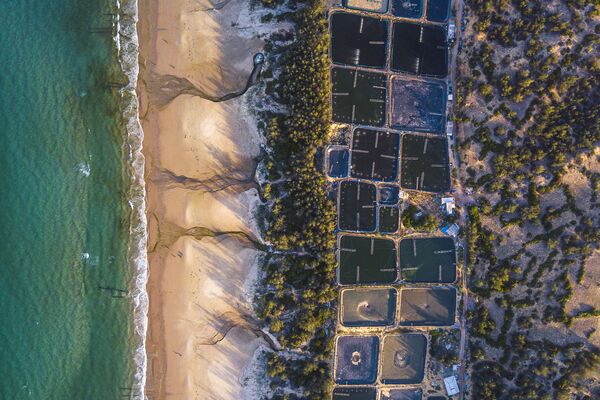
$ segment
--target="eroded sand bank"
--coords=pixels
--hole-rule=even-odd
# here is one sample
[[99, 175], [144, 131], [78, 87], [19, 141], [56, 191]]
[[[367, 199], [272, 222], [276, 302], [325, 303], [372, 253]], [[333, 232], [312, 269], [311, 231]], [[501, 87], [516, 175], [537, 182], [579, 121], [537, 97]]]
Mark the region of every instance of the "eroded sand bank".
[[147, 394], [150, 399], [247, 399], [242, 377], [256, 350], [264, 341], [256, 332], [249, 298], [260, 252], [254, 244], [260, 240], [254, 214], [259, 199], [253, 180], [256, 159], [259, 154], [261, 141], [255, 122], [247, 110], [245, 96], [217, 103], [188, 94], [190, 86], [214, 95], [222, 95], [244, 87], [253, 67], [252, 56], [263, 47], [263, 41], [252, 36], [243, 24], [248, 5], [244, 0], [232, 0], [218, 11], [210, 0], [141, 0], [139, 6], [140, 16], [139, 27], [141, 55], [140, 92], [140, 115], [145, 135], [146, 176], [148, 203], [150, 276], [148, 286], [150, 301], [147, 347], [148, 359]]

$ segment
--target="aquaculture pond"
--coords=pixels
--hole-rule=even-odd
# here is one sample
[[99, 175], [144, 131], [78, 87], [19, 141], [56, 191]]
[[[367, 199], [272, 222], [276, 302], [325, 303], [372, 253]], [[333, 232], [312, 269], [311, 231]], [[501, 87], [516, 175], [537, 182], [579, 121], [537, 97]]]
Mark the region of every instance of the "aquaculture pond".
[[384, 336], [381, 356], [382, 360], [380, 380], [385, 384], [416, 384], [421, 382], [424, 377], [425, 361], [426, 357], [427, 341], [426, 337], [422, 334], [418, 333], [403, 333], [399, 334]]
[[449, 167], [448, 144], [444, 137], [405, 134], [402, 139], [401, 156], [401, 186], [406, 189], [417, 190], [436, 193], [445, 192], [450, 189], [450, 172]]
[[393, 15], [398, 17], [407, 18], [418, 19], [422, 17], [423, 13], [423, 0], [392, 0], [392, 11]]
[[340, 284], [371, 284], [378, 283], [383, 284], [395, 282], [397, 278], [397, 254], [395, 244], [392, 240], [388, 239], [361, 236], [345, 235], [340, 238], [339, 253], [339, 280]]
[[351, 164], [350, 173], [352, 177], [362, 179], [367, 179], [375, 181], [392, 181], [396, 180], [398, 171], [398, 156], [400, 140], [400, 134], [384, 131], [358, 128], [353, 131], [351, 154]]
[[379, 68], [384, 68], [386, 61], [386, 54], [388, 31], [388, 21], [354, 14], [340, 12], [336, 12], [331, 15], [330, 23], [331, 41], [331, 49], [332, 61], [336, 63], [355, 66], [361, 66]]
[[399, 311], [400, 325], [409, 326], [449, 326], [454, 324], [455, 320], [456, 296], [456, 289], [452, 287], [430, 287], [428, 288], [403, 288], [400, 292], [400, 307]]
[[379, 232], [385, 234], [389, 234], [394, 233], [398, 230], [399, 226], [399, 208], [396, 206], [379, 206]]
[[382, 73], [368, 72], [336, 67], [331, 70], [332, 84], [332, 114], [334, 122], [355, 124], [379, 127], [385, 124], [386, 116], [387, 80], [386, 75]]
[[445, 128], [446, 114], [446, 95], [445, 84], [439, 81], [416, 79], [407, 77], [395, 76], [392, 79], [391, 92], [391, 119], [390, 124], [397, 129], [410, 131], [429, 132], [439, 134], [443, 133]]
[[333, 393], [333, 400], [376, 400], [377, 393], [375, 388], [371, 387], [335, 387]]
[[448, 237], [438, 237], [434, 238], [406, 238], [401, 240], [399, 246], [401, 279], [408, 282], [427, 283], [453, 283], [456, 279], [456, 256], [454, 240]]
[[438, 22], [442, 23], [447, 21], [449, 16], [450, 8], [450, 0], [427, 0], [427, 20], [433, 22]]
[[376, 188], [374, 184], [351, 180], [341, 182], [339, 190], [338, 215], [338, 225], [341, 230], [368, 232], [376, 231]]
[[340, 300], [340, 321], [343, 325], [348, 327], [373, 326], [386, 326], [393, 325], [395, 321], [397, 294], [395, 289], [391, 288], [362, 288], [350, 289], [342, 289]]
[[[381, 391], [380, 400], [422, 400], [422, 389], [418, 388], [408, 388], [406, 389], [385, 389]], [[427, 398], [431, 400], [431, 397]]]
[[371, 384], [375, 382], [377, 375], [378, 363], [379, 341], [378, 336], [339, 336], [336, 341], [335, 374], [335, 382], [339, 384], [344, 384], [348, 385], [355, 384]]
[[327, 153], [328, 156], [327, 171], [328, 176], [332, 178], [344, 178], [348, 176], [350, 154], [348, 149], [329, 149]]
[[388, 8], [388, 0], [343, 0], [343, 6], [348, 8], [360, 10], [370, 11], [378, 13], [385, 13]]
[[445, 29], [438, 26], [431, 26], [405, 22], [395, 22], [393, 26], [392, 41], [392, 62], [391, 66], [392, 70], [417, 75], [423, 75], [438, 78], [442, 78], [446, 76], [448, 71], [448, 48]]
[[400, 188], [395, 185], [380, 185], [379, 188], [379, 204], [388, 205], [394, 205], [398, 204], [400, 195]]

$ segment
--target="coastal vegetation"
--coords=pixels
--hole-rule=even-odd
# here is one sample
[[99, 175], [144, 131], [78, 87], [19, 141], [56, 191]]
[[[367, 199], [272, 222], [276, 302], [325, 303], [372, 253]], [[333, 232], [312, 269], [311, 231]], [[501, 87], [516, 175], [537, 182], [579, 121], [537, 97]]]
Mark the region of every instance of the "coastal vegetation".
[[[298, 9], [290, 15], [295, 25], [294, 41], [282, 49], [278, 64], [282, 66], [275, 95], [287, 112], [269, 115], [266, 130], [268, 149], [266, 162], [268, 179], [267, 194], [270, 202], [265, 238], [272, 248], [264, 269], [266, 292], [259, 302], [259, 315], [285, 349], [268, 356], [268, 373], [272, 381], [275, 399], [322, 399], [327, 397], [331, 380], [330, 364], [337, 292], [335, 285], [336, 258], [334, 253], [336, 212], [334, 203], [327, 196], [325, 177], [319, 168], [320, 150], [326, 142], [330, 129], [331, 118], [328, 50], [329, 40], [325, 10], [322, 0], [308, 0], [296, 3]], [[264, 0], [265, 5], [272, 6], [274, 1]]]
[[455, 364], [459, 363], [458, 347], [460, 338], [460, 330], [441, 330], [434, 330], [430, 332], [429, 354], [432, 359], [438, 362], [447, 368]]
[[597, 269], [585, 268], [589, 264], [597, 266], [599, 208], [597, 196], [600, 167], [597, 150], [600, 139], [600, 84], [598, 4], [576, 0], [531, 1], [511, 0], [468, 0], [466, 9], [467, 21], [457, 83], [454, 119], [459, 125], [459, 150], [463, 183], [473, 194], [473, 203], [468, 209], [468, 269], [471, 273], [469, 286], [477, 304], [469, 310], [472, 398], [513, 399], [592, 398], [600, 386], [597, 373], [600, 366], [599, 338], [593, 324], [598, 318], [597, 301], [592, 294], [598, 283]]
[[418, 209], [419, 208], [412, 204], [409, 204], [404, 210], [401, 218], [403, 227], [407, 229], [413, 229], [419, 231], [434, 232], [437, 228], [439, 226], [439, 222], [436, 217], [432, 214], [426, 213]]

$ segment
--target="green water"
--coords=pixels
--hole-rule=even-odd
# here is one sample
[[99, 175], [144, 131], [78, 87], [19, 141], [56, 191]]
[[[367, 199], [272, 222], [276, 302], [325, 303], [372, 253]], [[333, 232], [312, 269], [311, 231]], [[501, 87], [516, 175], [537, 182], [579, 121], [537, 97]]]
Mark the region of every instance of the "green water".
[[125, 133], [117, 93], [105, 82], [125, 79], [119, 74], [115, 47], [110, 33], [91, 33], [94, 28], [111, 27], [111, 0], [5, 0], [0, 3], [0, 66], [0, 133], [2, 147], [0, 151], [0, 216], [2, 239], [0, 243], [0, 325], [1, 399], [119, 399], [134, 383], [132, 300], [128, 298], [115, 298], [98, 286], [130, 289], [134, 277], [127, 256], [131, 216], [126, 200], [129, 182], [125, 172], [126, 159], [124, 149]]

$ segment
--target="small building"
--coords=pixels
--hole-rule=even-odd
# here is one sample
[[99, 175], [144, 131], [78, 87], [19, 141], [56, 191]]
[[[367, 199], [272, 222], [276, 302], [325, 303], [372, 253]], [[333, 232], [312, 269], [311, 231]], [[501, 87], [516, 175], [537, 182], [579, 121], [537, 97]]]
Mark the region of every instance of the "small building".
[[460, 227], [455, 222], [454, 224], [445, 226], [441, 229], [442, 233], [453, 237], [457, 237], [460, 231]]
[[456, 377], [454, 376], [450, 376], [445, 378], [444, 379], [444, 383], [448, 396], [452, 396], [458, 394], [459, 390]]
[[453, 215], [455, 207], [456, 207], [454, 198], [452, 197], [442, 197], [441, 201], [442, 207], [447, 215]]
[[453, 134], [453, 121], [447, 121], [446, 127], [446, 131], [448, 138], [452, 138]]
[[447, 39], [450, 43], [451, 42], [455, 40], [455, 24], [454, 19], [451, 19], [449, 22], [448, 26]]

